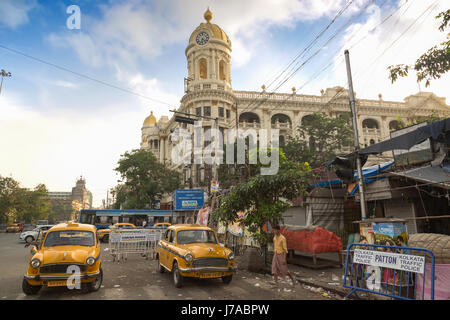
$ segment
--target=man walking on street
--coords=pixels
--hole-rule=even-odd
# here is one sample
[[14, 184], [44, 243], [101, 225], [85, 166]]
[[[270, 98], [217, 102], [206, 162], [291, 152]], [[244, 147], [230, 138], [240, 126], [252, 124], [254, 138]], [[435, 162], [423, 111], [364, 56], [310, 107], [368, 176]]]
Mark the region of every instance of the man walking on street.
[[274, 284], [278, 285], [278, 275], [284, 279], [287, 275], [291, 278], [293, 287], [295, 284], [295, 280], [289, 271], [287, 267], [287, 262], [286, 257], [288, 252], [286, 238], [281, 234], [279, 226], [275, 226], [274, 231], [275, 235], [273, 239], [274, 250], [274, 254], [272, 264], [272, 273], [274, 277]]

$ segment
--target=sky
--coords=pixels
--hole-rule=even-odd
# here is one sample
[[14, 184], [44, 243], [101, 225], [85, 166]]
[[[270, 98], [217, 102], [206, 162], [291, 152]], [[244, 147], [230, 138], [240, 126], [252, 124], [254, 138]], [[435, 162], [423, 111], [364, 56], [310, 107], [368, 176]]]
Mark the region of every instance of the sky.
[[[295, 86], [298, 94], [320, 95], [320, 90], [337, 86], [348, 87], [343, 51], [349, 49], [354, 89], [358, 98], [377, 99], [380, 92], [384, 100], [401, 101], [406, 97], [419, 91], [431, 91], [450, 102], [449, 75], [431, 82], [430, 88], [416, 82], [414, 73], [391, 84], [387, 70], [388, 65], [411, 64], [423, 53], [445, 39], [445, 33], [438, 31], [439, 22], [435, 17], [439, 12], [448, 9], [448, 0], [222, 0], [72, 0], [68, 1], [0, 0], [0, 68], [10, 72], [12, 77], [4, 79], [0, 100], [0, 175], [12, 177], [29, 189], [43, 182], [50, 191], [70, 191], [80, 174], [86, 178], [87, 187], [93, 194], [94, 206], [100, 206], [108, 189], [115, 186], [119, 177], [114, 170], [121, 155], [126, 151], [139, 148], [143, 120], [153, 111], [158, 118], [163, 115], [171, 116], [169, 110], [178, 107], [183, 94], [183, 78], [187, 76], [187, 64], [184, 51], [191, 33], [204, 20], [203, 15], [208, 6], [213, 13], [212, 23], [218, 24], [228, 35], [232, 43], [231, 77], [233, 90], [259, 91], [264, 83], [267, 91], [288, 92]], [[68, 28], [67, 21], [74, 12], [67, 9], [74, 4], [80, 9], [80, 29]], [[288, 70], [292, 75], [279, 89], [273, 79], [293, 61]]]

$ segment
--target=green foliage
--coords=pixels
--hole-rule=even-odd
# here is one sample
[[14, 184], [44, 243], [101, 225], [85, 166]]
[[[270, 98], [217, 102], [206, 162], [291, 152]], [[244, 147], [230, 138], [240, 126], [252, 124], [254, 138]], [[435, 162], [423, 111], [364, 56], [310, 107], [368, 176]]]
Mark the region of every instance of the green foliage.
[[315, 113], [308, 117], [308, 121], [305, 121], [302, 125], [298, 126], [296, 135], [289, 137], [286, 145], [283, 150], [289, 160], [297, 162], [307, 162], [313, 167], [318, 167], [342, 153], [344, 147], [352, 146], [353, 142], [353, 131], [350, 122], [350, 117], [347, 115], [335, 118], [329, 117], [319, 113]]
[[0, 223], [8, 223], [9, 217], [13, 215], [14, 209], [13, 195], [19, 188], [19, 183], [12, 178], [4, 177], [0, 177]]
[[156, 200], [161, 199], [164, 194], [172, 192], [180, 185], [181, 177], [179, 172], [169, 169], [163, 164], [159, 163], [153, 153], [142, 149], [137, 149], [123, 154], [118, 162], [118, 166], [115, 170], [120, 173], [121, 177], [125, 181], [124, 185], [116, 187], [116, 200], [115, 207], [122, 205], [124, 209], [140, 209], [151, 208], [155, 206]]
[[[282, 213], [291, 206], [287, 201], [293, 199], [306, 192], [306, 188], [308, 181], [312, 176], [312, 171], [307, 163], [299, 163], [288, 160], [282, 151], [279, 149], [280, 163], [280, 167], [278, 173], [274, 175], [257, 175], [250, 177], [248, 181], [240, 183], [233, 187], [229, 193], [221, 198], [220, 205], [218, 209], [214, 211], [214, 220], [227, 223], [238, 220], [237, 212], [242, 211], [246, 213], [242, 221], [243, 225], [254, 235], [261, 245], [267, 244], [270, 239], [270, 235], [263, 233], [262, 229], [265, 224], [269, 223], [273, 226], [282, 221]], [[273, 148], [270, 152], [276, 152]]]
[[[412, 68], [416, 71], [417, 81], [418, 82], [425, 80], [425, 86], [428, 87], [432, 79], [438, 79], [450, 69], [450, 40], [448, 40], [431, 48], [417, 59], [414, 66], [410, 66], [402, 64], [388, 67], [389, 77], [392, 83], [398, 80], [399, 77], [407, 77], [410, 68]], [[450, 9], [442, 12], [435, 18], [442, 20], [439, 30], [443, 32], [448, 26], [450, 19]], [[447, 36], [447, 39], [450, 39], [450, 32]]]
[[410, 120], [406, 121], [401, 117], [399, 116], [395, 117], [398, 124], [399, 129], [401, 129], [407, 127], [424, 122], [426, 122], [429, 124], [436, 121], [441, 120], [439, 116], [437, 115], [435, 111], [431, 111], [433, 112], [428, 116]]
[[0, 176], [0, 222], [3, 223], [11, 222], [15, 220], [27, 223], [33, 223], [37, 220], [42, 219], [48, 219], [51, 213], [51, 206], [47, 188], [44, 184], [40, 184], [33, 190], [21, 188], [18, 182], [11, 178], [3, 177]]

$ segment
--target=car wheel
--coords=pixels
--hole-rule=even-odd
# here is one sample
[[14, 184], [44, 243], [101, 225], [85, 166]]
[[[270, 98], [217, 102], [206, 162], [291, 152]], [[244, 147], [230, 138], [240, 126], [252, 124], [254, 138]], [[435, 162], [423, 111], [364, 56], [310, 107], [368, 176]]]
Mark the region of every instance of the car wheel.
[[163, 273], [165, 272], [165, 268], [161, 265], [159, 259], [159, 254], [156, 260], [157, 260], [157, 269], [159, 273]]
[[227, 284], [231, 283], [232, 279], [232, 275], [228, 275], [230, 276], [226, 276], [222, 277], [222, 279], [223, 283]]
[[34, 295], [38, 293], [41, 288], [41, 286], [34, 286], [30, 285], [26, 279], [24, 277], [22, 284], [22, 288], [23, 292], [27, 295]]
[[99, 274], [94, 281], [87, 283], [87, 288], [88, 292], [93, 292], [97, 291], [101, 288], [103, 277], [103, 273], [101, 268], [100, 267], [100, 272]]
[[109, 241], [109, 235], [105, 235], [102, 240], [104, 243], [108, 243]]
[[34, 241], [34, 237], [32, 236], [27, 236], [25, 239], [26, 243], [32, 243], [30, 242]]
[[175, 262], [173, 268], [173, 274], [174, 284], [176, 288], [181, 288], [183, 283], [183, 278], [179, 271], [178, 265], [177, 262]]

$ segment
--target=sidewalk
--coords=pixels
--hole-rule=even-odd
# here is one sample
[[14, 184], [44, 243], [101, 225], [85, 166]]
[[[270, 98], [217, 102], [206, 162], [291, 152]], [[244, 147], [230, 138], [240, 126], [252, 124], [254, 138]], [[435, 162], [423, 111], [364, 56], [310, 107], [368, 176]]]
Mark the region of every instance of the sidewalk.
[[[343, 300], [346, 295], [352, 290], [343, 287], [344, 271], [344, 266], [340, 266], [337, 254], [331, 255], [324, 254], [317, 256], [316, 265], [313, 265], [313, 257], [296, 253], [293, 259], [288, 259], [288, 267], [290, 271], [296, 278], [298, 283], [305, 289], [310, 291], [332, 299]], [[239, 255], [237, 258], [239, 269], [245, 270], [248, 263], [247, 259]], [[358, 294], [361, 299], [368, 300], [379, 299], [379, 297], [361, 292]], [[265, 270], [251, 271], [255, 273], [264, 273], [270, 276], [271, 272], [270, 262]], [[291, 280], [279, 280], [283, 285]], [[271, 262], [271, 255], [266, 260]], [[240, 264], [241, 259], [245, 260]]]

